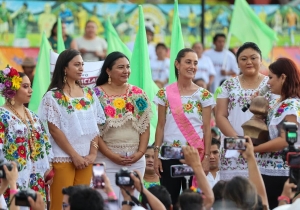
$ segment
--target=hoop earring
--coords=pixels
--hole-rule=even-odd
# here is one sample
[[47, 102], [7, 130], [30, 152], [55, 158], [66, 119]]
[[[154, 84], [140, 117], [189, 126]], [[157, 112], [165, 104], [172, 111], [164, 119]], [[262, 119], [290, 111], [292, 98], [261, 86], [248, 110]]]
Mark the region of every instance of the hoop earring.
[[111, 83], [111, 78], [109, 74], [108, 82], [109, 86]]
[[14, 106], [15, 102], [14, 98], [13, 98], [9, 101], [12, 106]]
[[63, 83], [66, 83], [67, 82], [66, 71], [63, 79]]

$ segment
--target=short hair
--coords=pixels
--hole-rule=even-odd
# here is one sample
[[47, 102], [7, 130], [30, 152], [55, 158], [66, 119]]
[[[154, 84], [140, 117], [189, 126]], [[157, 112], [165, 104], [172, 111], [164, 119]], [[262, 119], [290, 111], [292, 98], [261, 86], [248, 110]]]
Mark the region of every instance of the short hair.
[[220, 140], [219, 142], [216, 138], [212, 138], [211, 143], [211, 147], [213, 145], [217, 145], [218, 149], [220, 148]]
[[238, 62], [238, 59], [241, 53], [245, 50], [250, 48], [254, 50], [258, 53], [259, 53], [259, 54], [262, 60], [262, 53], [260, 49], [257, 45], [256, 43], [252, 42], [246, 42], [241, 46], [240, 46], [236, 53], [236, 58]]
[[158, 185], [148, 188], [148, 191], [151, 193], [162, 202], [166, 209], [170, 209], [170, 208], [172, 204], [172, 200], [170, 194], [165, 187], [160, 185]]
[[65, 195], [71, 196], [78, 190], [82, 190], [90, 187], [86, 185], [77, 185], [75, 186], [70, 186], [62, 189], [62, 194]]
[[70, 208], [72, 210], [86, 210], [84, 209], [93, 210], [104, 210], [104, 201], [102, 197], [99, 192], [91, 188], [85, 188], [87, 189], [78, 190], [70, 196], [69, 200]]
[[156, 46], [155, 50], [157, 51], [158, 48], [161, 47], [165, 49], [166, 50], [168, 50], [167, 46], [163, 43], [158, 43]]
[[223, 33], [219, 33], [215, 34], [215, 36], [213, 38], [213, 43], [215, 43], [219, 37], [222, 37], [226, 39], [226, 35]]
[[300, 74], [299, 70], [296, 65], [291, 59], [287, 58], [279, 58], [269, 66], [269, 70], [278, 77], [285, 73], [286, 77], [281, 90], [281, 94], [282, 100], [284, 100], [290, 97], [296, 97], [300, 98]]
[[217, 182], [212, 189], [213, 193], [214, 193], [215, 201], [222, 200], [223, 198], [223, 193], [225, 186], [227, 182], [223, 180], [221, 180]]
[[202, 209], [203, 205], [203, 200], [202, 195], [193, 191], [189, 189], [186, 190], [185, 189], [181, 195], [180, 195], [178, 199], [180, 208], [182, 210], [195, 210]]
[[149, 149], [154, 149], [154, 146], [150, 145], [148, 145], [147, 147], [147, 151]]

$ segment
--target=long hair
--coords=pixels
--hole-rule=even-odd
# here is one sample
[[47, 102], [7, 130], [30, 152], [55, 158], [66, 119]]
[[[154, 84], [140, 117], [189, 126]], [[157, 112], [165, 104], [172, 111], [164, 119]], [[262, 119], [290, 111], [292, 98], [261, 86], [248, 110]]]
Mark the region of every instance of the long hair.
[[[181, 58], [185, 57], [186, 53], [192, 52], [196, 54], [196, 53], [193, 49], [189, 48], [185, 48], [179, 51], [175, 60], [179, 63], [180, 63], [181, 59]], [[175, 75], [178, 81], [178, 68], [177, 70], [176, 66], [174, 62], [175, 70]]]
[[279, 58], [269, 66], [269, 70], [278, 77], [285, 73], [286, 77], [281, 90], [281, 94], [282, 100], [284, 100], [290, 97], [296, 97], [300, 98], [300, 74], [299, 70], [296, 65], [291, 59], [285, 58]]
[[[55, 66], [52, 79], [48, 89], [47, 91], [51, 90], [52, 89], [62, 90], [63, 89], [65, 84], [64, 85], [63, 81], [65, 74], [65, 69], [68, 65], [69, 63], [75, 56], [80, 55], [80, 52], [76, 50], [72, 49], [68, 49], [64, 51], [59, 55], [57, 60]], [[80, 85], [79, 82], [78, 85]]]
[[57, 26], [58, 22], [56, 21], [53, 25], [51, 31], [50, 37], [54, 38], [52, 37], [57, 36], [57, 32], [53, 32], [57, 29]]
[[106, 71], [107, 69], [111, 70], [115, 63], [119, 58], [126, 58], [129, 62], [129, 59], [123, 53], [116, 51], [111, 53], [106, 57], [106, 58], [102, 66], [100, 75], [99, 76], [96, 82], [96, 86], [99, 86], [105, 84], [108, 80], [108, 75]]

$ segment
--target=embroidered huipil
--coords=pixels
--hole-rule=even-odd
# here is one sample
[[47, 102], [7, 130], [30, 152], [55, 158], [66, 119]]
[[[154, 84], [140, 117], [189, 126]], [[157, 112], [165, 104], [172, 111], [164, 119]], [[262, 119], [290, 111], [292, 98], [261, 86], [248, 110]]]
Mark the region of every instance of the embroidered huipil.
[[[231, 78], [227, 80], [222, 84], [221, 88], [221, 92], [218, 96], [218, 98], [228, 98], [228, 120], [235, 131], [237, 132], [238, 136], [245, 136], [241, 125], [250, 119], [254, 115], [248, 109], [245, 113], [241, 109], [251, 102], [251, 96], [262, 88], [267, 85], [268, 77], [265, 76], [261, 82], [257, 89], [243, 89], [240, 84], [239, 78], [237, 77]], [[220, 180], [229, 180], [235, 176], [241, 176], [248, 177], [248, 170], [247, 163], [241, 155], [237, 158], [225, 158], [224, 141], [224, 136], [222, 136], [221, 147], [220, 170]], [[269, 91], [265, 96], [267, 100], [270, 100], [271, 94]]]
[[[11, 161], [16, 161], [19, 166], [19, 174], [17, 182], [18, 189], [25, 189], [30, 188], [41, 193], [45, 201], [45, 192], [44, 173], [50, 168], [49, 163], [53, 157], [51, 146], [46, 130], [36, 114], [27, 109], [34, 123], [35, 132], [34, 133], [35, 137], [34, 146], [35, 150], [31, 151], [29, 143], [30, 142], [29, 138], [31, 135], [32, 128], [29, 120], [27, 118], [27, 124], [29, 127], [29, 131], [25, 124], [16, 116], [11, 112], [0, 106], [0, 159], [6, 162]], [[10, 200], [8, 190], [4, 195], [6, 201]]]
[[[202, 112], [202, 108], [210, 106], [214, 107], [215, 103], [213, 96], [207, 89], [200, 88], [189, 96], [181, 96], [181, 99], [185, 116], [189, 119], [195, 130], [201, 139], [203, 139], [203, 129]], [[187, 141], [179, 129], [172, 114], [170, 109], [169, 102], [167, 98], [166, 88], [161, 88], [157, 94], [154, 99], [154, 103], [167, 107], [166, 112], [166, 121], [164, 129], [164, 133], [163, 142], [162, 146], [180, 147], [184, 145], [188, 145]], [[166, 159], [162, 158], [159, 154], [159, 158]]]
[[[287, 99], [279, 103], [276, 103], [276, 99], [272, 101], [270, 110], [269, 111], [267, 121], [269, 132], [270, 141], [280, 136], [280, 129], [283, 128], [281, 124], [284, 120], [287, 115], [292, 115], [296, 116], [298, 124], [300, 121], [300, 99]], [[261, 174], [272, 176], [289, 176], [289, 168], [282, 159], [281, 155], [281, 151], [276, 152], [260, 153], [256, 154], [258, 164]], [[298, 139], [296, 144], [295, 142], [295, 146], [298, 147], [300, 146], [300, 129], [298, 125]]]
[[[126, 155], [130, 155], [137, 151], [139, 146], [140, 134], [144, 133], [148, 127], [150, 123], [151, 106], [149, 102], [148, 98], [145, 92], [141, 89], [135, 86], [128, 84], [126, 94], [122, 95], [109, 96], [105, 92], [101, 87], [95, 87], [94, 91], [98, 98], [103, 108], [106, 118], [105, 124], [99, 126], [101, 133], [103, 139], [109, 149], [116, 153]], [[101, 160], [102, 154], [99, 152], [96, 162]]]
[[[42, 121], [46, 123], [49, 122], [53, 124], [62, 131], [74, 149], [79, 155], [84, 156], [88, 155], [90, 150], [90, 142], [99, 134], [99, 130], [97, 124], [103, 124], [105, 121], [105, 116], [101, 106], [94, 92], [89, 87], [83, 88], [84, 96], [72, 98], [66, 95], [61, 90], [51, 90], [46, 93], [42, 100], [39, 110], [39, 115]], [[51, 143], [53, 148], [54, 158], [53, 162], [72, 162], [70, 157], [59, 147], [51, 135], [49, 135]]]

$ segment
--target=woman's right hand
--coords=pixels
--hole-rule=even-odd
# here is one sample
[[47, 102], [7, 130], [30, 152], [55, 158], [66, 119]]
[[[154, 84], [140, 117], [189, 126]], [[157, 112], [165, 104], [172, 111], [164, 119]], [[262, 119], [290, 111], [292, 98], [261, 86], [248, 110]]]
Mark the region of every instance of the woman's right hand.
[[160, 172], [163, 172], [162, 166], [162, 162], [161, 161], [158, 157], [159, 156], [155, 156], [154, 161], [154, 165], [155, 173], [161, 178]]
[[116, 153], [112, 153], [109, 157], [110, 160], [119, 165], [126, 166], [130, 165], [130, 161], [131, 161], [128, 157], [124, 156], [121, 155]]
[[89, 164], [87, 160], [83, 157], [82, 157], [78, 154], [75, 155], [71, 157], [72, 161], [75, 166], [76, 169], [82, 169], [86, 168]]

